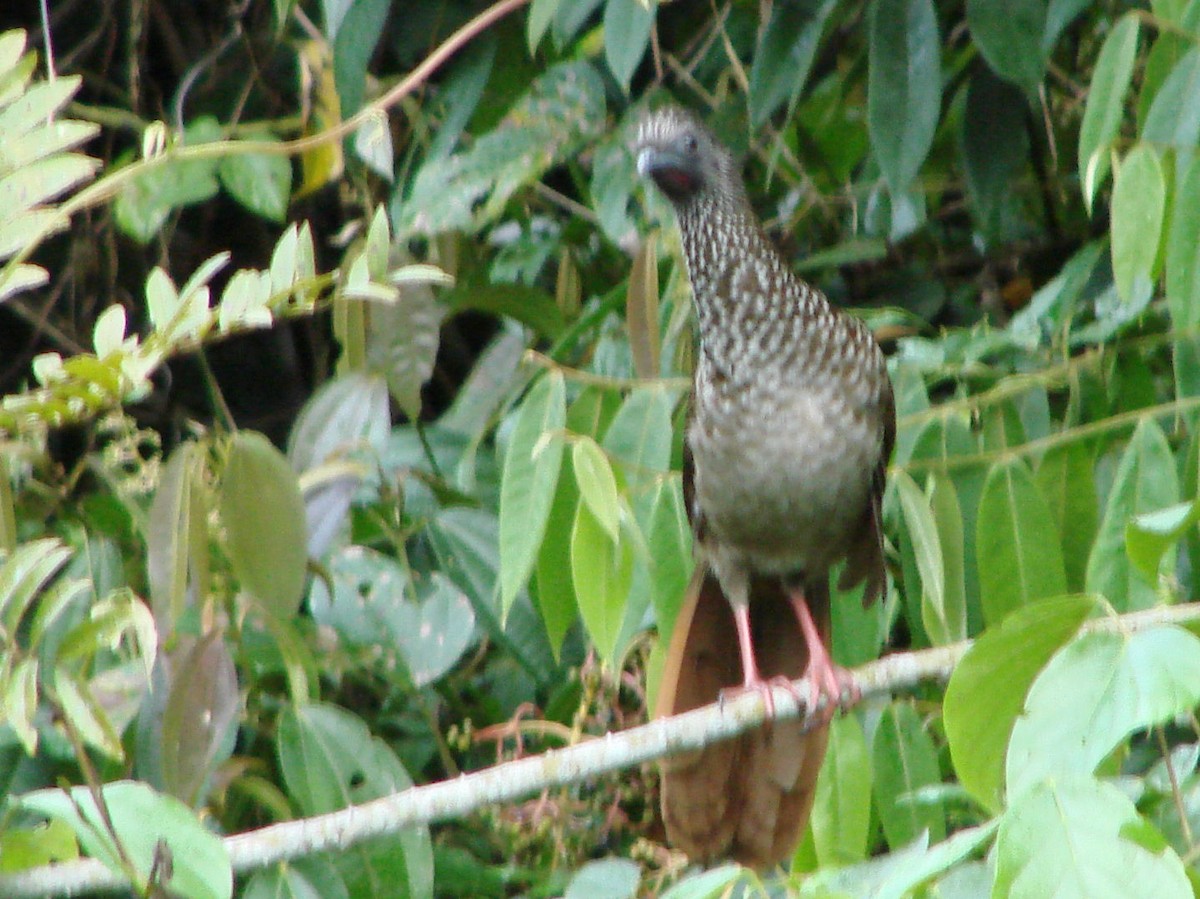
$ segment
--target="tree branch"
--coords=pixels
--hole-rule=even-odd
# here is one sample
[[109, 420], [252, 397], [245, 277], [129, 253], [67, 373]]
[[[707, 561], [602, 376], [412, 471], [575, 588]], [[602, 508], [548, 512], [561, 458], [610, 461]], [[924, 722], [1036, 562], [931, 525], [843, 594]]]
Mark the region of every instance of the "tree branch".
[[[410, 789], [329, 814], [282, 823], [225, 838], [234, 873], [243, 873], [281, 861], [322, 851], [341, 849], [412, 826], [460, 818], [485, 806], [515, 801], [548, 789], [565, 786], [736, 736], [763, 723], [762, 696], [752, 691], [697, 710], [584, 742], [577, 746], [550, 751], [449, 780]], [[854, 670], [864, 699], [908, 690], [925, 681], [945, 682], [972, 642], [965, 642], [917, 652], [894, 654]], [[128, 888], [128, 881], [92, 858], [0, 876], [0, 894], [11, 899], [79, 895], [96, 891]], [[1200, 621], [1200, 603], [1160, 607], [1085, 623], [1083, 631], [1139, 631], [1158, 626]], [[788, 689], [773, 689], [777, 719], [798, 717], [805, 710]], [[807, 682], [795, 681], [796, 695], [808, 696]]]

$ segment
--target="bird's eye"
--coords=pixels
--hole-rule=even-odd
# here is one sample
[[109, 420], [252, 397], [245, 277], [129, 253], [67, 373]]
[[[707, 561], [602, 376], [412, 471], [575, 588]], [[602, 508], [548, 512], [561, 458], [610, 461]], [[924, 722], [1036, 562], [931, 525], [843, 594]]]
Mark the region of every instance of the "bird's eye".
[[698, 150], [698, 138], [693, 134], [688, 134], [684, 136], [683, 143], [684, 147], [688, 153], [696, 153]]

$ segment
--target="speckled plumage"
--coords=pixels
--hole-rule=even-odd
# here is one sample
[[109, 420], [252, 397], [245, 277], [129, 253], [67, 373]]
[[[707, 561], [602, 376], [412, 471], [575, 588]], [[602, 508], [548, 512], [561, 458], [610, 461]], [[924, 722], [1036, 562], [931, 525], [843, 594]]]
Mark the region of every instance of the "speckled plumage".
[[[817, 623], [818, 641], [828, 647], [828, 575], [832, 564], [847, 559], [842, 586], [867, 581], [864, 602], [875, 598], [886, 584], [878, 508], [894, 433], [893, 397], [883, 355], [863, 323], [834, 309], [820, 292], [796, 277], [764, 233], [749, 202], [735, 159], [693, 115], [675, 107], [648, 114], [639, 127], [636, 143], [639, 170], [653, 179], [674, 204], [697, 314], [699, 350], [686, 443], [685, 488], [697, 544], [698, 570], [671, 645], [659, 714], [675, 713], [714, 700], [720, 689], [737, 684], [737, 645], [729, 650], [729, 619], [710, 603], [718, 595], [734, 610], [748, 606], [761, 677], [746, 672], [747, 687], [775, 676], [799, 677], [812, 655], [787, 603], [807, 603]], [[691, 854], [705, 860], [727, 855], [760, 867], [774, 863], [792, 851], [806, 820], [825, 741], [825, 728], [806, 734], [794, 725], [780, 725], [669, 764], [664, 771], [663, 805], [669, 836]]]

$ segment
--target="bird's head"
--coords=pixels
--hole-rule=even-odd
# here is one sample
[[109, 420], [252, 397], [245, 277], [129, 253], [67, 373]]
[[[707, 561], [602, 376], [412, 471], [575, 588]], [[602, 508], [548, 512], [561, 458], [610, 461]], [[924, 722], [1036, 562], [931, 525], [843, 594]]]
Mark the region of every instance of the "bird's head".
[[646, 114], [639, 123], [634, 149], [639, 174], [652, 179], [677, 208], [698, 198], [737, 190], [740, 185], [736, 164], [731, 154], [696, 115], [679, 107], [665, 107]]

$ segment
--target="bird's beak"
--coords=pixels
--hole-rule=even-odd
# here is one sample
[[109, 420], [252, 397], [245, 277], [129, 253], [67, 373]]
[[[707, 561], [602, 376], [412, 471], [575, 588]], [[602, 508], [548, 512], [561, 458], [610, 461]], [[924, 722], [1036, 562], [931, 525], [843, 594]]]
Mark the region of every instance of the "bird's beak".
[[651, 147], [644, 147], [637, 152], [636, 163], [638, 172], [641, 176], [651, 178], [666, 195], [673, 200], [679, 201], [692, 194], [699, 187], [700, 177], [693, 160], [671, 149]]

